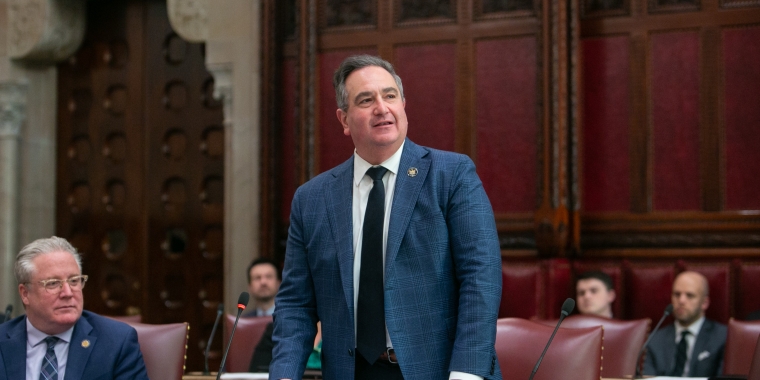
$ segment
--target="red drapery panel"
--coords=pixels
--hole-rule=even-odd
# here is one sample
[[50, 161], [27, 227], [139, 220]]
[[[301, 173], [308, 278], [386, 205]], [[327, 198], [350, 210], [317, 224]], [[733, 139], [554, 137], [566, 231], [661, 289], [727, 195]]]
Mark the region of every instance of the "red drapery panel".
[[456, 86], [456, 46], [452, 44], [438, 44], [434, 45], [415, 45], [398, 47], [395, 52], [395, 66], [397, 73], [402, 79], [406, 101], [406, 111], [409, 122], [408, 136], [416, 143], [434, 148], [453, 151], [455, 138]]
[[476, 46], [476, 85], [477, 169], [495, 213], [530, 212], [536, 207], [536, 167], [538, 127], [536, 102], [537, 96], [536, 38], [529, 37], [479, 41]]
[[760, 98], [760, 70], [756, 67], [760, 61], [760, 27], [727, 29], [723, 31], [723, 49], [725, 77], [725, 135], [726, 173], [726, 209], [733, 210], [760, 209], [760, 177], [757, 170], [760, 159], [760, 107], [757, 102]]
[[629, 46], [628, 37], [617, 37], [594, 38], [582, 40], [582, 67], [584, 101], [583, 114], [583, 202], [585, 211], [627, 211], [630, 207], [629, 128], [630, 101]]
[[699, 33], [693, 32], [659, 33], [651, 36], [652, 75], [651, 86], [654, 157], [654, 183], [653, 206], [655, 210], [700, 210], [699, 132]]

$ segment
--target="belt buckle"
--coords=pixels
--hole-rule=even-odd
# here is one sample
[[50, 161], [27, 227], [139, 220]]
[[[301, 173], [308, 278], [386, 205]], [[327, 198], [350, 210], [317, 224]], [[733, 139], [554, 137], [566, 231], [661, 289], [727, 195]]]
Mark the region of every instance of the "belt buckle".
[[386, 353], [388, 360], [389, 363], [394, 364], [398, 364], [398, 362], [393, 360], [391, 356], [391, 351], [394, 351], [393, 348], [388, 347], [387, 349], [386, 347]]

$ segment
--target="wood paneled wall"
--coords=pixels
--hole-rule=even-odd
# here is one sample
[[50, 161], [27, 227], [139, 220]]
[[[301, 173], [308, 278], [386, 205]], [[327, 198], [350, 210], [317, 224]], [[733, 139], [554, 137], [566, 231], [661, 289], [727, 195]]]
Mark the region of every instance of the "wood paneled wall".
[[410, 124], [409, 137], [419, 144], [468, 154], [474, 160], [496, 212], [504, 248], [518, 254], [537, 254], [539, 248], [561, 255], [578, 243], [577, 228], [577, 193], [570, 185], [576, 172], [568, 172], [573, 156], [569, 150], [570, 130], [577, 127], [577, 114], [569, 105], [577, 95], [578, 67], [575, 63], [579, 28], [563, 15], [578, 13], [577, 2], [525, 1], [377, 1], [303, 0], [286, 2], [264, 1], [266, 11], [273, 19], [270, 29], [284, 32], [263, 56], [278, 57], [271, 72], [264, 75], [282, 86], [264, 96], [264, 103], [277, 110], [278, 117], [267, 128], [283, 131], [276, 143], [278, 150], [263, 159], [282, 169], [277, 175], [264, 179], [283, 196], [264, 218], [277, 221], [265, 227], [264, 234], [279, 237], [270, 247], [281, 255], [287, 227], [290, 202], [296, 185], [348, 159], [354, 150], [351, 139], [343, 135], [336, 114], [332, 76], [339, 63], [348, 55], [365, 53], [379, 55], [393, 63], [403, 82]]
[[756, 106], [760, 84], [760, 11], [757, 1], [705, 0], [640, 0], [522, 1], [469, 0], [407, 1], [292, 0], [263, 2], [273, 21], [269, 29], [281, 32], [264, 54], [278, 68], [271, 82], [281, 85], [276, 93], [264, 93], [265, 102], [280, 118], [264, 128], [281, 130], [275, 151], [264, 159], [282, 170], [265, 180], [281, 197], [267, 214], [270, 251], [283, 255], [290, 201], [297, 185], [350, 157], [353, 145], [339, 127], [331, 80], [333, 71], [345, 56], [361, 53], [377, 54], [393, 63], [404, 82], [410, 138], [423, 145], [462, 152], [473, 158], [495, 210], [505, 261], [531, 257], [547, 258], [710, 257], [757, 256], [760, 252], [760, 183], [753, 174], [760, 140], [760, 117]]
[[760, 140], [760, 113], [758, 106], [760, 82], [760, 5], [757, 1], [695, 0], [642, 0], [597, 2], [588, 0], [582, 7], [581, 30], [581, 52], [583, 85], [582, 176], [583, 210], [581, 240], [584, 255], [620, 256], [634, 253], [661, 257], [755, 255], [760, 254], [760, 186], [753, 163], [759, 159], [756, 147]]

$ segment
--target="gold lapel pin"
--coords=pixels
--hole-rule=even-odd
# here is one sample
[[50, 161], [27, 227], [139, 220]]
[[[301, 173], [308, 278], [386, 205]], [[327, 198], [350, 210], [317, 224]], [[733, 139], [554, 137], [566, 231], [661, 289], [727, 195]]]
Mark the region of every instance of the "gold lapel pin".
[[408, 177], [415, 177], [418, 173], [418, 169], [414, 167], [412, 167], [407, 170]]
[[90, 341], [86, 339], [81, 342], [81, 346], [84, 348], [88, 348], [90, 345]]

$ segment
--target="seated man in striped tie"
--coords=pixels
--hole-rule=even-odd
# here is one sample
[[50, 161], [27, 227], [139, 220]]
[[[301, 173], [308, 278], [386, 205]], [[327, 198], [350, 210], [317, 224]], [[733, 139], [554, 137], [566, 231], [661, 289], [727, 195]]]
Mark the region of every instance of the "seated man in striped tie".
[[693, 271], [679, 273], [673, 284], [671, 298], [675, 323], [656, 331], [648, 345], [643, 372], [644, 375], [651, 375], [681, 377], [710, 377], [722, 374], [724, 348], [727, 334], [726, 326], [715, 321], [705, 318], [705, 312], [709, 305], [709, 288], [707, 279], [701, 274]]
[[148, 379], [145, 366], [138, 342], [136, 331], [128, 325], [83, 310], [83, 289], [89, 276], [82, 274], [80, 256], [74, 247], [64, 239], [55, 237], [33, 241], [17, 254], [14, 270], [20, 296], [27, 313], [0, 325], [0, 378], [33, 380]]

